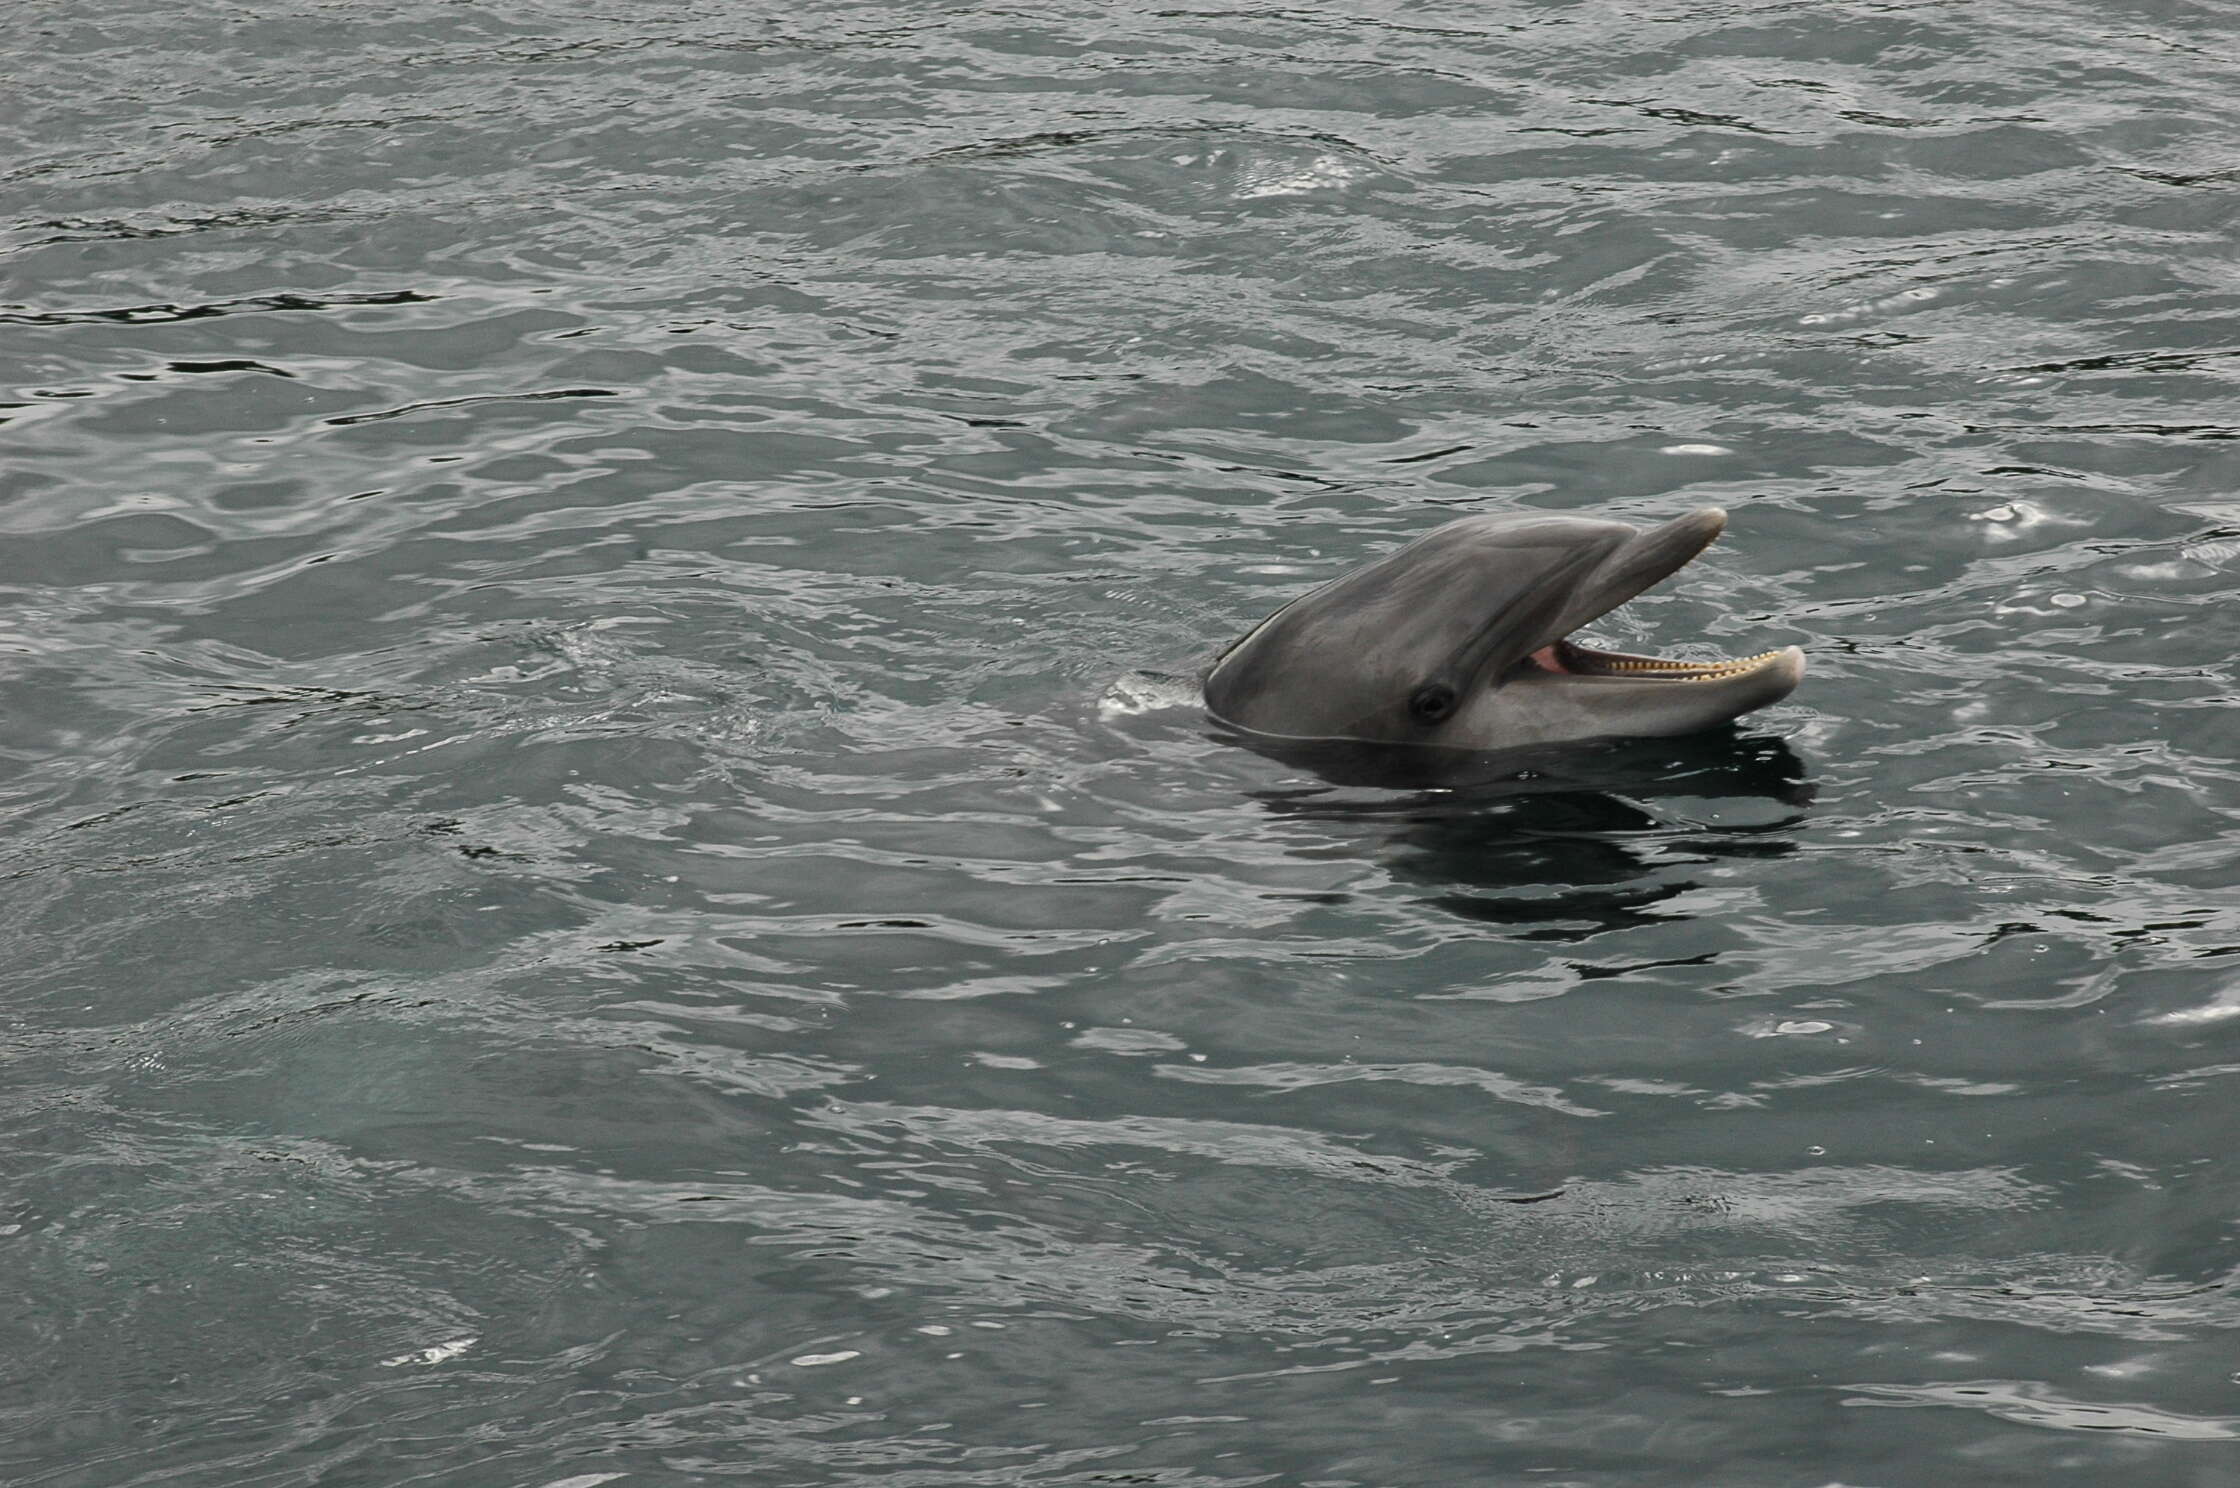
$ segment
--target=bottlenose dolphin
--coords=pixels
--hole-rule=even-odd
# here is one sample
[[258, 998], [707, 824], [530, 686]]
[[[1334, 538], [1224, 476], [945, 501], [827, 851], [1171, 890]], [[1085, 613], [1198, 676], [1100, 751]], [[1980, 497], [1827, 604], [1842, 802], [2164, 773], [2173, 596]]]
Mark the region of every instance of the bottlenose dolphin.
[[1202, 693], [1207, 711], [1256, 745], [1415, 746], [1478, 753], [1616, 737], [1680, 735], [1714, 727], [1787, 696], [1804, 675], [1804, 654], [1794, 646], [1741, 659], [1698, 662], [1602, 651], [1570, 640], [1572, 633], [1684, 567], [1722, 532], [1727, 515], [1708, 506], [1644, 531], [1624, 522], [1539, 514], [1470, 516], [1442, 525], [1398, 551], [1293, 600], [1229, 647], [1203, 676]]

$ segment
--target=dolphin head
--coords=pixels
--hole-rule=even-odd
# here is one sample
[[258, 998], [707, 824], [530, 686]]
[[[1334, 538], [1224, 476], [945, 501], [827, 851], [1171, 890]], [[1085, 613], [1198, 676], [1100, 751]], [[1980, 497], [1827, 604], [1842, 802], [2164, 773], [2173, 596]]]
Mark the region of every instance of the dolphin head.
[[1326, 740], [1484, 751], [1607, 737], [1676, 735], [1711, 728], [1788, 695], [1804, 674], [1804, 655], [1795, 647], [1738, 660], [1698, 662], [1607, 652], [1573, 642], [1571, 633], [1681, 569], [1725, 528], [1725, 512], [1705, 507], [1645, 531], [1620, 522], [1555, 515], [1472, 516], [1443, 525], [1393, 554], [1324, 585], [1286, 606], [1229, 647], [1203, 681], [1206, 706], [1216, 718], [1246, 733], [1291, 740]]

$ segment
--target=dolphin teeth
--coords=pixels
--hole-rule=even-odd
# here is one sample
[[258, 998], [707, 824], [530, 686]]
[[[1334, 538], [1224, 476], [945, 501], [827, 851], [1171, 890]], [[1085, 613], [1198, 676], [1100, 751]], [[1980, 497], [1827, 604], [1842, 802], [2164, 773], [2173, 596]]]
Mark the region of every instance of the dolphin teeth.
[[1779, 652], [1766, 652], [1751, 657], [1699, 663], [1675, 660], [1614, 660], [1605, 664], [1608, 671], [1656, 675], [1682, 681], [1708, 681], [1723, 680], [1744, 674], [1778, 656]]

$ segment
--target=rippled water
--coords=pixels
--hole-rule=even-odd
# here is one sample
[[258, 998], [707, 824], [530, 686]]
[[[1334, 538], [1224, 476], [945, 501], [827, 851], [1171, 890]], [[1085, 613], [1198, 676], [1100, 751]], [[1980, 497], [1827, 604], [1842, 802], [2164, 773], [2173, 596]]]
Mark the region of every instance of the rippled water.
[[[17, 1484], [1744, 1485], [2229, 1484], [2240, 1471], [2235, 645], [2240, 576], [2240, 115], [2230, 14], [2182, 3], [963, 7], [27, 2], [0, 62], [0, 876], [0, 1477]], [[1462, 511], [1566, 510], [1650, 520], [1713, 502], [1735, 515], [1720, 549], [1601, 628], [1619, 645], [1808, 650], [1806, 687], [1739, 734], [1583, 755], [1577, 774], [1445, 795], [1332, 787], [1211, 739], [1190, 708], [1121, 706], [1130, 669], [1181, 671], [1299, 590]]]

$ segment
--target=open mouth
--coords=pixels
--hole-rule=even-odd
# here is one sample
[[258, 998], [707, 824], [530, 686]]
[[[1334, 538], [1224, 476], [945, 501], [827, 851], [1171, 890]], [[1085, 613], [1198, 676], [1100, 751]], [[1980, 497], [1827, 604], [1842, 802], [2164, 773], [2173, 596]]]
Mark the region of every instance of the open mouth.
[[1643, 681], [1706, 682], [1741, 678], [1780, 661], [1789, 653], [1780, 649], [1747, 657], [1701, 662], [1606, 651], [1561, 639], [1530, 654], [1519, 667], [1547, 673], [1591, 678], [1604, 677]]
[[1771, 698], [1784, 694], [1801, 678], [1805, 658], [1795, 646], [1744, 657], [1697, 660], [1623, 653], [1598, 648], [1571, 638], [1583, 628], [1687, 566], [1719, 536], [1727, 520], [1722, 509], [1705, 507], [1632, 535], [1603, 552], [1590, 572], [1550, 592], [1565, 594], [1568, 601], [1535, 614], [1545, 625], [1536, 636], [1527, 631], [1501, 681], [1544, 676], [1616, 683], [1755, 684]]

